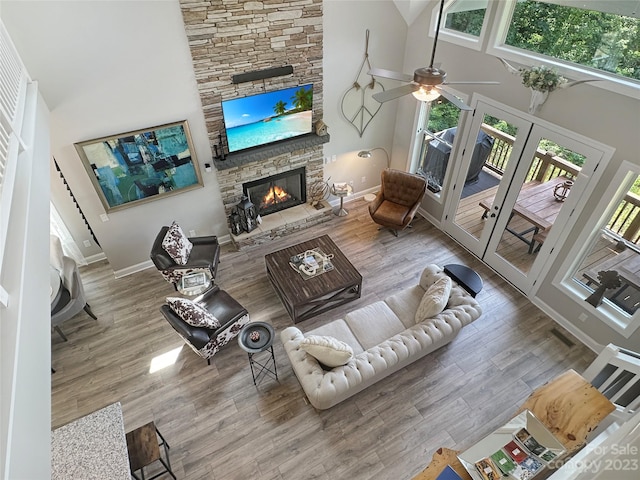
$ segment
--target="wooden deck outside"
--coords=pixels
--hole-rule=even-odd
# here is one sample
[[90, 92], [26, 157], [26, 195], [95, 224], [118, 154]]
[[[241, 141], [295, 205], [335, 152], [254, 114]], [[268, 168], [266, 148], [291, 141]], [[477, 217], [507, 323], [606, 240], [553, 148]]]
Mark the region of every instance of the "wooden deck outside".
[[[555, 186], [563, 181], [565, 177], [558, 177], [546, 182], [542, 182], [534, 180], [523, 184], [511, 217], [499, 243], [497, 250], [498, 254], [521, 271], [527, 274], [536, 257], [536, 250], [540, 243], [534, 242], [534, 236], [542, 232], [547, 233], [551, 228], [563, 204], [555, 199], [553, 192]], [[484, 217], [489, 211], [498, 188], [496, 186], [460, 200], [459, 206], [456, 216], [456, 223], [476, 238], [480, 237], [486, 221]]]
[[[577, 279], [587, 284], [590, 278], [592, 289], [598, 286], [593, 280], [599, 271], [615, 269], [627, 275], [631, 288], [617, 297], [627, 311], [632, 312], [640, 306], [640, 288], [636, 289], [636, 284], [640, 282], [640, 254], [630, 249], [621, 250], [619, 242], [608, 236], [602, 236], [576, 274]], [[545, 222], [552, 226], [563, 204], [553, 198], [553, 188], [565, 178], [559, 177], [543, 183], [534, 180], [524, 184], [518, 198], [514, 214], [507, 225], [509, 229], [516, 232], [523, 232], [538, 224], [538, 230], [547, 234], [551, 227], [545, 227]], [[455, 222], [476, 238], [480, 237], [486, 220], [482, 216], [487, 212], [487, 207], [492, 205], [498, 187], [496, 186], [460, 200]], [[504, 231], [496, 253], [524, 273], [528, 272], [537, 256], [538, 242], [534, 245], [530, 254], [528, 245], [514, 234]], [[536, 231], [532, 230], [524, 235], [525, 239], [532, 241]], [[607, 293], [607, 298], [613, 297], [619, 290], [614, 290]], [[530, 211], [532, 215], [528, 220], [526, 211]], [[548, 187], [540, 187], [548, 184]]]

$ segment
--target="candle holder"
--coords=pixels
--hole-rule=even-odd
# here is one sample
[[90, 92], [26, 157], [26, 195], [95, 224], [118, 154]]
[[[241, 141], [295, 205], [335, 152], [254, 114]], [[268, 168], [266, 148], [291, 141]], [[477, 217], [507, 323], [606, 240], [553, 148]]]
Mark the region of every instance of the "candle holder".
[[556, 185], [553, 192], [555, 199], [561, 202], [565, 200], [569, 194], [570, 190], [575, 183], [571, 180], [567, 180], [560, 184]]

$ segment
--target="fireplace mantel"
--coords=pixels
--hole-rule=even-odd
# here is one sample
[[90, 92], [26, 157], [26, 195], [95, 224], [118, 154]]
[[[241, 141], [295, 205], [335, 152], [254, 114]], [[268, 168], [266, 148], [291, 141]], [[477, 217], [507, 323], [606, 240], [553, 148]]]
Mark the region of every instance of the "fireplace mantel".
[[296, 137], [272, 144], [259, 147], [245, 151], [228, 154], [224, 160], [220, 160], [214, 159], [213, 162], [217, 170], [226, 170], [253, 162], [256, 162], [287, 153], [326, 143], [330, 140], [329, 134], [321, 136], [314, 133], [310, 133], [302, 136]]

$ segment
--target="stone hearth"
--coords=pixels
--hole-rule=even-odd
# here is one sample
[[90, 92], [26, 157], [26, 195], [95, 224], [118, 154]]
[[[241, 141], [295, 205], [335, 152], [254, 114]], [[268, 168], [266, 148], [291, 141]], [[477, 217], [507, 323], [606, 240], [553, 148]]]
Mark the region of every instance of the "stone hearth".
[[[310, 193], [316, 185], [324, 182], [323, 173], [323, 152], [321, 143], [261, 160], [242, 163], [218, 171], [218, 181], [227, 218], [231, 213], [233, 207], [241, 200], [243, 193], [242, 184], [299, 168], [305, 167], [307, 194], [307, 201], [311, 200]], [[266, 242], [295, 232], [330, 219], [332, 212], [331, 208], [326, 203], [322, 209], [317, 210], [308, 203], [264, 216], [262, 223], [257, 229], [249, 233], [244, 233], [238, 236], [231, 235], [232, 242], [239, 249], [262, 244]], [[225, 163], [225, 168], [231, 165]]]
[[323, 200], [321, 209], [317, 209], [309, 204], [300, 205], [262, 217], [262, 222], [256, 229], [249, 233], [243, 233], [237, 236], [231, 235], [232, 241], [238, 250], [261, 245], [271, 241], [327, 221], [331, 219], [333, 210], [327, 202]]

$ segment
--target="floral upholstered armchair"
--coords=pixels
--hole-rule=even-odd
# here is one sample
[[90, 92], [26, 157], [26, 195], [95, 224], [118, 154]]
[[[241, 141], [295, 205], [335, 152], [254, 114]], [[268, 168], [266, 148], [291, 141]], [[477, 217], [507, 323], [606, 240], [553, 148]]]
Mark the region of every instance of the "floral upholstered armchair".
[[171, 226], [163, 226], [157, 236], [151, 249], [150, 258], [156, 267], [167, 281], [173, 284], [176, 289], [181, 278], [185, 275], [202, 271], [208, 271], [212, 279], [215, 279], [220, 253], [220, 247], [216, 236], [207, 236], [187, 238], [178, 224], [174, 221]]

